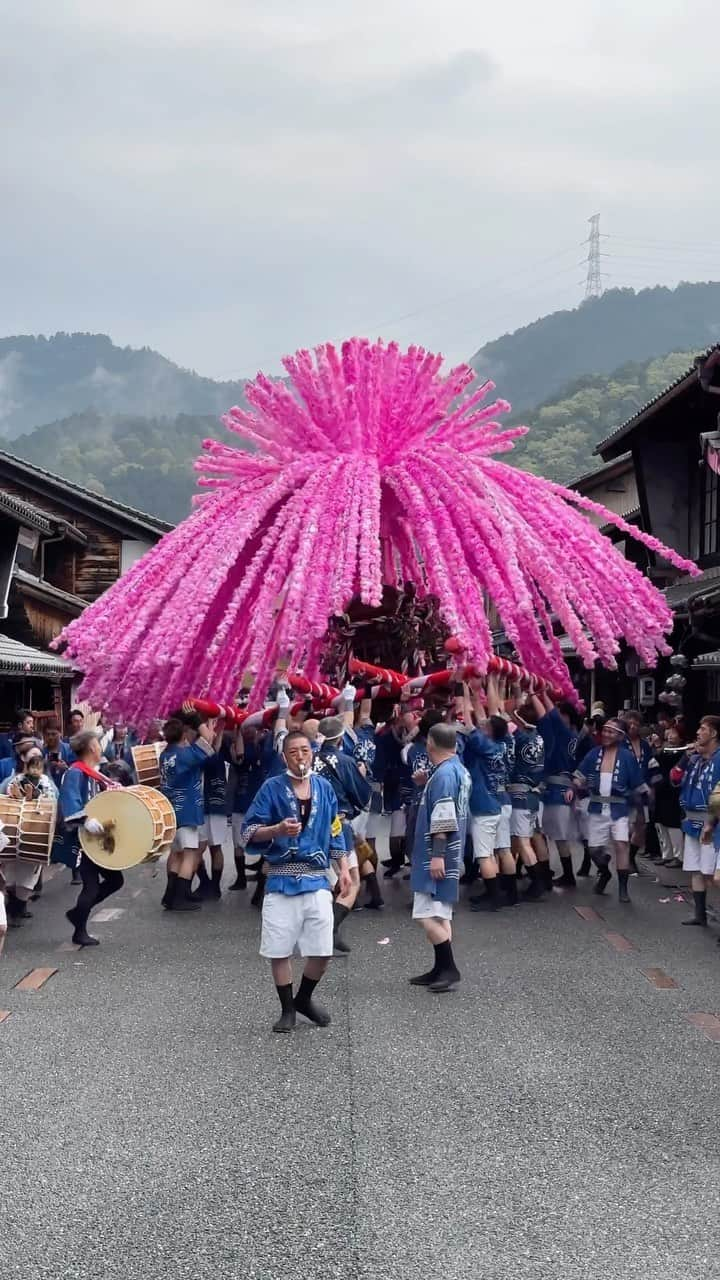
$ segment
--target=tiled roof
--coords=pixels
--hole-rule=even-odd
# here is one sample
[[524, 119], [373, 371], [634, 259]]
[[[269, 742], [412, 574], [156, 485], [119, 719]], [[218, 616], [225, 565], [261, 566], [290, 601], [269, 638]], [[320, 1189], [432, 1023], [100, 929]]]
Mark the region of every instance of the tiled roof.
[[71, 663], [59, 656], [24, 644], [0, 633], [0, 675], [25, 675], [34, 674], [44, 676], [70, 676], [74, 674], [74, 669]]
[[4, 450], [0, 450], [0, 466], [4, 462], [31, 477], [38, 477], [61, 489], [78, 496], [91, 505], [109, 512], [115, 512], [133, 522], [144, 527], [156, 535], [161, 535], [171, 530], [174, 526], [159, 519], [66, 479], [17, 457]]
[[603, 463], [593, 470], [582, 475], [569, 483], [568, 488], [577, 489], [582, 485], [600, 478], [626, 463], [631, 462], [632, 456], [631, 452], [627, 452], [613, 459], [606, 463]]
[[607, 448], [619, 440], [644, 418], [646, 414], [663, 400], [673, 398], [681, 389], [685, 389], [685, 384], [692, 385], [697, 379], [697, 363], [705, 360], [715, 351], [720, 350], [720, 344], [713, 344], [698, 356], [689, 370], [650, 400], [628, 419], [608, 436], [599, 442], [594, 451], [597, 454], [601, 454]]
[[699, 576], [684, 575], [665, 590], [665, 596], [668, 603], [671, 607], [676, 609], [686, 605], [692, 599], [720, 591], [720, 566], [715, 566], [706, 570]]
[[16, 518], [20, 522], [47, 534], [51, 534], [54, 529], [48, 514], [41, 511], [23, 500], [4, 490], [0, 490], [0, 510]]
[[65, 591], [44, 580], [22, 569], [16, 567], [13, 572], [13, 579], [33, 593], [38, 596], [56, 601], [77, 611], [82, 611], [87, 602], [80, 597]]

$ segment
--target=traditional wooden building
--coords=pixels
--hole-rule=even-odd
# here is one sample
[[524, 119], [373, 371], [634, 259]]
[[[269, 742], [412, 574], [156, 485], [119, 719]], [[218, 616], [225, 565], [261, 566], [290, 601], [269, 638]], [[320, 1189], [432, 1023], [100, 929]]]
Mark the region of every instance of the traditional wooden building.
[[19, 706], [31, 708], [41, 717], [57, 713], [64, 721], [69, 713], [76, 673], [68, 662], [47, 648], [66, 624], [107, 589], [172, 526], [0, 451], [0, 728], [9, 727]]
[[[705, 711], [720, 712], [720, 510], [719, 489], [720, 457], [720, 344], [700, 354], [687, 372], [597, 445], [604, 469], [630, 456], [637, 485], [639, 526], [697, 563], [703, 572], [699, 578], [682, 575], [651, 553], [645, 553], [648, 575], [664, 592], [677, 617], [672, 642], [675, 654], [687, 659], [685, 708], [691, 719]], [[664, 660], [654, 675], [659, 689], [673, 668]], [[636, 684], [653, 678], [653, 673], [644, 673], [635, 660], [632, 678]]]

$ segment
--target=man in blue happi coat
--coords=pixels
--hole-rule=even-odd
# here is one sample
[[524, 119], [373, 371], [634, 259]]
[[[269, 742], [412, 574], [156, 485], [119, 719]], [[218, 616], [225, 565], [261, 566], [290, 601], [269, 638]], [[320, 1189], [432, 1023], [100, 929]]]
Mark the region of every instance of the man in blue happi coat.
[[449, 992], [461, 981], [452, 950], [452, 927], [453, 907], [459, 896], [459, 881], [463, 858], [471, 784], [470, 776], [457, 755], [457, 732], [454, 726], [440, 722], [429, 729], [427, 743], [432, 772], [423, 792], [417, 817], [411, 869], [411, 887], [413, 891], [413, 918], [419, 920], [435, 952], [435, 961], [431, 970], [410, 980], [413, 985], [424, 986], [435, 992]]
[[555, 704], [547, 694], [535, 695], [534, 702], [540, 712], [537, 727], [543, 740], [545, 751], [544, 789], [541, 828], [546, 840], [551, 841], [556, 845], [562, 868], [562, 876], [555, 882], [562, 888], [576, 888], [572, 856], [573, 844], [579, 842], [579, 834], [574, 805], [575, 797], [572, 778], [575, 769], [578, 737], [578, 716], [572, 705], [566, 702]]
[[[353, 758], [342, 751], [343, 721], [339, 715], [321, 720], [318, 731], [322, 744], [313, 759], [313, 770], [328, 781], [335, 794], [338, 812], [342, 823], [351, 887], [347, 894], [339, 893], [334, 905], [335, 933], [335, 949], [342, 954], [349, 954], [350, 948], [340, 935], [340, 926], [354, 906], [360, 887], [360, 871], [352, 826], [353, 819], [370, 804], [371, 792], [370, 785]], [[370, 881], [371, 892], [374, 884], [376, 906], [382, 906], [374, 868], [365, 868], [365, 879]]]
[[[269, 959], [282, 1011], [272, 1030], [284, 1033], [293, 1030], [298, 1012], [317, 1025], [328, 1026], [331, 1017], [311, 999], [333, 953], [333, 920], [330, 860], [338, 864], [340, 893], [347, 894], [351, 886], [344, 837], [333, 788], [324, 777], [312, 773], [313, 757], [311, 743], [302, 731], [292, 731], [286, 736], [283, 745], [286, 773], [265, 780], [246, 813], [242, 837], [245, 846], [253, 845], [264, 854], [267, 878], [262, 913], [261, 955]], [[296, 947], [306, 962], [297, 995], [293, 996], [292, 957]]]
[[601, 744], [587, 753], [574, 775], [574, 786], [581, 792], [589, 795], [587, 827], [590, 856], [599, 870], [594, 889], [595, 894], [602, 894], [611, 878], [609, 844], [615, 853], [620, 902], [629, 903], [628, 882], [630, 871], [630, 843], [629, 820], [631, 807], [641, 803], [645, 790], [642, 772], [633, 752], [627, 747], [623, 724], [612, 719], [605, 722], [601, 732]]
[[708, 886], [712, 883], [718, 860], [715, 836], [717, 821], [709, 811], [709, 798], [720, 781], [720, 717], [704, 716], [698, 728], [695, 752], [687, 756], [683, 764], [684, 769], [680, 792], [680, 802], [683, 813], [681, 826], [684, 834], [683, 870], [691, 873], [694, 904], [694, 917], [682, 923], [703, 927], [707, 925], [706, 899]]

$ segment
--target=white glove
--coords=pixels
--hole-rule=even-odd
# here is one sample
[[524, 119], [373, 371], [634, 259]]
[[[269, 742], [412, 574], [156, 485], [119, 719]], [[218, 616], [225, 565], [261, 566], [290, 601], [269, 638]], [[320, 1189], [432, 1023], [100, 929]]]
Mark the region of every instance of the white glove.
[[342, 701], [347, 705], [354, 705], [356, 698], [356, 690], [354, 686], [348, 683], [343, 689], [341, 695]]
[[290, 700], [287, 691], [284, 687], [278, 691], [277, 698], [277, 703], [278, 709], [281, 714], [288, 711], [290, 704]]
[[91, 817], [86, 817], [84, 824], [84, 830], [90, 835], [99, 836], [104, 833], [104, 828], [102, 823], [98, 820]]

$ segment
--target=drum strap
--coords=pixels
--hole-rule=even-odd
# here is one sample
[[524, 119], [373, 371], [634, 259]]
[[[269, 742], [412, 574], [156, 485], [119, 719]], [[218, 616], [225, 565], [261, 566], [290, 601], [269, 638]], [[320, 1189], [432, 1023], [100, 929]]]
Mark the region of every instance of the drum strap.
[[77, 760], [69, 767], [79, 770], [106, 789], [122, 789], [121, 784], [115, 782], [109, 779], [83, 762]]

